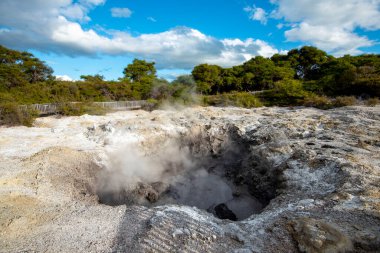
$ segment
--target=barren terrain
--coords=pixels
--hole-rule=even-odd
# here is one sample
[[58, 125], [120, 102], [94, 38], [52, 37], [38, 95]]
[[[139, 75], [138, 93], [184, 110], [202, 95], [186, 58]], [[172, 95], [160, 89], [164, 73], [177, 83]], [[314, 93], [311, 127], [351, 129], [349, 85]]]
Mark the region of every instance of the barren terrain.
[[33, 127], [0, 127], [0, 252], [299, 252], [378, 252], [380, 242], [380, 107], [357, 106], [334, 109], [325, 111], [311, 108], [263, 108], [255, 109], [196, 107], [179, 110], [133, 111], [111, 113], [105, 116], [58, 117], [52, 116], [37, 119]]

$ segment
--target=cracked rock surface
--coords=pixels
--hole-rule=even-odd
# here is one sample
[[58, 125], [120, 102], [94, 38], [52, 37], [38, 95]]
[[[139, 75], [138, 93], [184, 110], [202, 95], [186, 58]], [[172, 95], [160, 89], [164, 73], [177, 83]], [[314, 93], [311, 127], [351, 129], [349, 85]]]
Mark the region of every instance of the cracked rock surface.
[[[20, 127], [0, 128], [0, 252], [379, 252], [380, 246], [380, 106], [374, 107], [346, 107], [324, 111], [310, 108], [262, 108], [256, 109], [197, 107], [177, 111], [171, 110], [117, 112], [103, 116], [89, 116], [56, 118], [52, 117], [38, 118], [33, 128]], [[98, 188], [98, 176], [106, 170], [109, 159], [108, 154], [114, 152], [127, 145], [148, 155], [152, 154], [166, 142], [173, 139], [179, 140], [200, 157], [210, 157], [216, 161], [233, 153], [233, 162], [226, 164], [228, 168], [225, 173], [237, 185], [244, 185], [249, 193], [264, 204], [262, 211], [240, 221], [222, 220], [207, 211], [191, 206], [174, 204], [152, 205], [124, 204], [111, 206], [99, 203]]]

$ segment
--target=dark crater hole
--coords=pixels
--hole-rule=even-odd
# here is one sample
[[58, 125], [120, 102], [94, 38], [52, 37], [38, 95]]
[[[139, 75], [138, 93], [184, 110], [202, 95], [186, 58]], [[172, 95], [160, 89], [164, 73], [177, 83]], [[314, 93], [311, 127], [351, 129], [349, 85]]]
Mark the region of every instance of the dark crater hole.
[[[155, 170], [155, 164], [161, 169], [157, 180], [151, 178], [147, 180], [142, 179], [130, 182], [129, 178], [123, 179], [123, 173], [118, 170], [106, 170], [99, 176], [97, 191], [100, 203], [113, 206], [120, 205], [142, 205], [151, 207], [169, 204], [175, 204], [193, 206], [206, 210], [221, 219], [238, 220], [243, 220], [254, 214], [260, 213], [270, 200], [275, 197], [278, 178], [268, 164], [250, 151], [250, 143], [241, 138], [233, 127], [229, 127], [217, 133], [210, 133], [207, 127], [194, 131], [170, 144], [177, 143], [175, 149], [179, 152], [170, 152], [157, 158], [155, 149], [150, 155], [146, 154], [147, 159], [151, 154], [153, 161], [153, 166], [150, 170]], [[127, 161], [121, 170], [127, 170], [131, 163]], [[157, 144], [156, 148], [162, 148], [163, 144]], [[115, 185], [115, 180], [117, 187], [109, 187]]]

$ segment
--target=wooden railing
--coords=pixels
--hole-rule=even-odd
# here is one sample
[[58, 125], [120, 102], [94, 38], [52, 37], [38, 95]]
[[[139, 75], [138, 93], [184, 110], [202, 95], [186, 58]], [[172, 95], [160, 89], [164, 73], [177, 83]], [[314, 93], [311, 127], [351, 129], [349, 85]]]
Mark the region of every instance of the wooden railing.
[[136, 101], [124, 101], [106, 102], [93, 102], [94, 105], [102, 107], [116, 110], [131, 109], [140, 109], [146, 102], [146, 100], [138, 100]]
[[[140, 109], [146, 102], [146, 100], [140, 100], [136, 101], [125, 101], [103, 102], [94, 102], [92, 103], [93, 105], [98, 106], [112, 110], [127, 110]], [[55, 114], [59, 113], [60, 104], [58, 103], [52, 103], [50, 104], [41, 104], [21, 105], [20, 108], [23, 109], [31, 109], [35, 110], [41, 115], [46, 115]], [[77, 104], [81, 102], [79, 102], [69, 102], [72, 104]]]
[[31, 109], [35, 110], [41, 115], [46, 115], [58, 113], [59, 109], [59, 105], [57, 104], [33, 104], [29, 105], [21, 105], [20, 108], [23, 109]]

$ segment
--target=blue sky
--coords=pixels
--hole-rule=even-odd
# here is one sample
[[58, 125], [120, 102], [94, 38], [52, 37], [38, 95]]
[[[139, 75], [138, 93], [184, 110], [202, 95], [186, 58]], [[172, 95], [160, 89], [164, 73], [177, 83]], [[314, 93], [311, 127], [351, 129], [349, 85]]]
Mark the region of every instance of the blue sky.
[[242, 0], [191, 0], [176, 1], [172, 0], [54, 0], [1, 0], [0, 5], [0, 43], [11, 48], [30, 51], [53, 68], [55, 75], [78, 80], [81, 74], [100, 74], [111, 80], [122, 76], [123, 68], [135, 58], [145, 59], [155, 61], [159, 76], [171, 79], [180, 74], [189, 73], [194, 66], [201, 63], [217, 64], [226, 67], [239, 64], [257, 55], [269, 57], [275, 53], [286, 53], [287, 50], [305, 45], [314, 45], [334, 55], [369, 53], [379, 53], [380, 0], [272, 0], [268, 1]]

